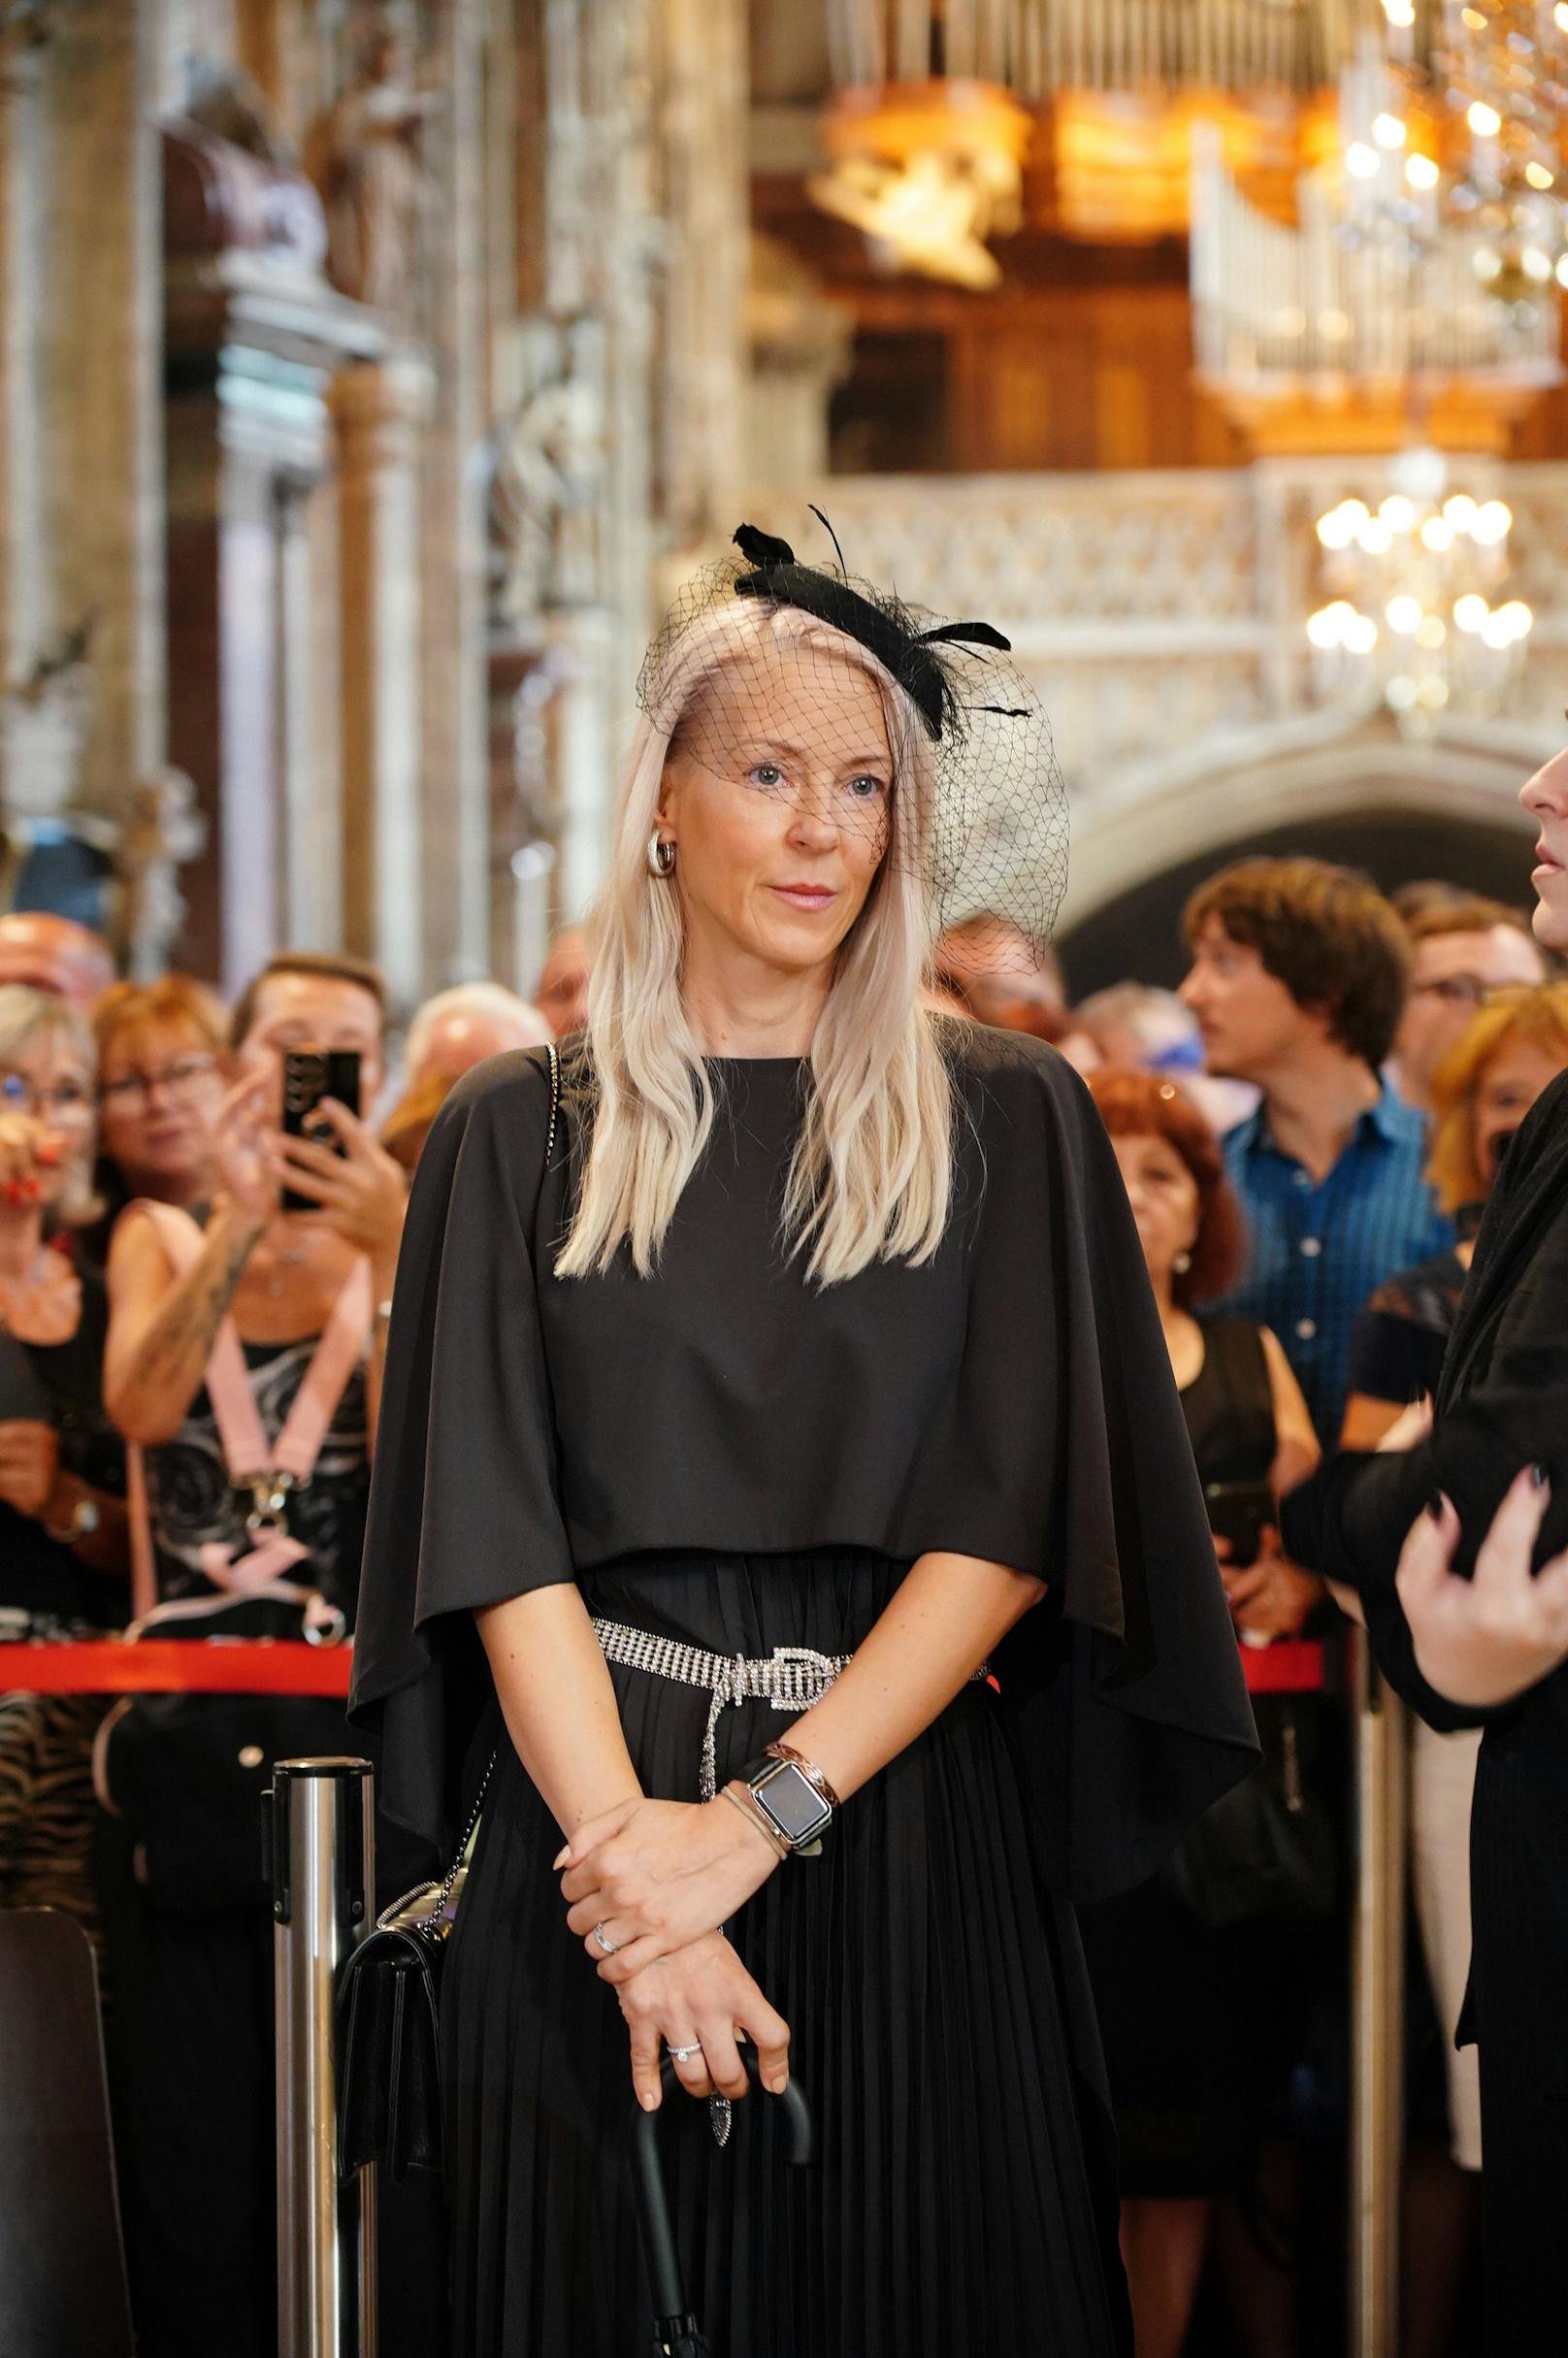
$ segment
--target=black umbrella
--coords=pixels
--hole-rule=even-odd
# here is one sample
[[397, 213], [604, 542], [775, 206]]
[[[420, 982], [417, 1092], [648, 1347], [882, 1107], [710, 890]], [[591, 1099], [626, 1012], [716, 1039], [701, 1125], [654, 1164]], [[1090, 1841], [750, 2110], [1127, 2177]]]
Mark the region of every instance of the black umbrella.
[[[655, 2309], [654, 2358], [711, 2358], [710, 2346], [688, 2305], [683, 2273], [675, 2242], [662, 2162], [658, 2129], [668, 2102], [655, 2112], [635, 2110], [631, 2125], [631, 2159], [640, 2239]], [[795, 2168], [808, 2164], [812, 2157], [813, 2132], [809, 2108], [797, 2080], [793, 2077], [776, 2100], [788, 2115], [790, 2145], [787, 2159]], [[661, 2065], [666, 2100], [680, 2084], [668, 2054]], [[754, 2051], [742, 2054], [748, 2072], [760, 2086], [758, 2061]]]

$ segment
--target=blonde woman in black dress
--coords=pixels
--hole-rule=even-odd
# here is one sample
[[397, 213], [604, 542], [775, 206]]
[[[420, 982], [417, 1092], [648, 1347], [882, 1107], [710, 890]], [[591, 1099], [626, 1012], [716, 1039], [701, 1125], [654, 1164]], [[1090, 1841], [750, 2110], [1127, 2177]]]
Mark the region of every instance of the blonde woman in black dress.
[[816, 2167], [785, 2172], [768, 2099], [728, 2107], [684, 2103], [669, 2150], [693, 2301], [729, 2358], [898, 2358], [1031, 2349], [1094, 2358], [1127, 2346], [1105, 2099], [1069, 1896], [1134, 1882], [1252, 1759], [1250, 1715], [1160, 1326], [1110, 1147], [1077, 1077], [1042, 1044], [928, 1016], [920, 997], [932, 933], [965, 892], [1042, 935], [1060, 882], [1061, 795], [1037, 704], [979, 624], [934, 639], [903, 609], [742, 527], [740, 560], [702, 578], [652, 651], [598, 939], [588, 1032], [567, 1041], [558, 1122], [543, 1052], [498, 1059], [458, 1085], [422, 1158], [397, 1284], [357, 1650], [356, 1708], [384, 1733], [384, 1799], [401, 1819], [444, 1842], [496, 1754], [442, 1994], [455, 2342], [460, 2358], [555, 2358], [641, 2347], [648, 2319], [623, 2158], [631, 2099], [656, 2106], [664, 2047], [693, 2098], [740, 2098], [747, 2038], [768, 2087], [799, 2072], [819, 2124]]

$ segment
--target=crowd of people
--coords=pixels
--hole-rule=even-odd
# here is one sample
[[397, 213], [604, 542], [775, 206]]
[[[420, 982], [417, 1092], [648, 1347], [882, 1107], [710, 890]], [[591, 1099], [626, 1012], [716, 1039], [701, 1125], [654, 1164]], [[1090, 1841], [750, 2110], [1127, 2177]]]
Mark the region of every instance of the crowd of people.
[[[1341, 1550], [1299, 1542], [1278, 1503], [1345, 1452], [1375, 1452], [1436, 1393], [1483, 1213], [1528, 1110], [1568, 1064], [1568, 992], [1519, 912], [1447, 883], [1413, 885], [1390, 901], [1358, 874], [1305, 859], [1242, 859], [1201, 886], [1183, 919], [1189, 972], [1174, 995], [1129, 980], [1074, 1007], [1063, 975], [995, 923], [963, 924], [941, 937], [927, 997], [931, 1011], [1052, 1042], [1086, 1078], [1125, 1183], [1198, 1471], [1264, 1757], [1254, 1779], [1201, 1821], [1153, 1882], [1080, 1912], [1121, 2143], [1123, 2232], [1141, 2358], [1180, 2358], [1206, 2273], [1246, 2358], [1307, 2346], [1314, 2157], [1343, 2146], [1352, 1813]], [[382, 979], [353, 958], [282, 951], [226, 1009], [195, 979], [116, 982], [105, 947], [69, 919], [35, 912], [0, 917], [0, 1634], [61, 1636], [163, 1625], [195, 1635], [353, 1629], [388, 1319], [411, 1174], [453, 1084], [484, 1059], [574, 1034], [586, 1019], [590, 945], [577, 927], [557, 935], [529, 1003], [488, 982], [446, 991], [411, 1014], [395, 1059]], [[118, 1702], [0, 1695], [0, 1905], [69, 1908], [100, 1943], [128, 2257], [146, 2358], [274, 2349], [271, 1918], [255, 1852], [259, 1793], [277, 1752], [364, 1748], [332, 1704], [184, 1697]], [[1421, 1974], [1410, 2001], [1443, 2064], [1412, 2097], [1415, 2127], [1442, 2125], [1410, 2178], [1410, 2223], [1424, 2254], [1406, 2308], [1406, 2358], [1456, 2349], [1483, 2160], [1475, 2050], [1453, 2046], [1470, 1962], [1468, 1832], [1480, 1732], [1415, 1728], [1412, 1875]], [[282, 1129], [284, 1055], [304, 1046], [357, 1058], [359, 1102], [324, 1101], [312, 1135]], [[401, 1889], [436, 1863], [388, 1832], [383, 1883]]]

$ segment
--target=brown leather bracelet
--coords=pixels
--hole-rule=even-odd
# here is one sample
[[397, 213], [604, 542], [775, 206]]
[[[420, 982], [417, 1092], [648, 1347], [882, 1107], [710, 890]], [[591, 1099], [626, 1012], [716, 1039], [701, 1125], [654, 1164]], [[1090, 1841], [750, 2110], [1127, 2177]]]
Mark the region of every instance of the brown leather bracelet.
[[788, 1761], [800, 1770], [821, 1797], [835, 1814], [841, 1810], [842, 1805], [835, 1791], [824, 1773], [817, 1765], [789, 1744], [781, 1741], [768, 1744], [764, 1749], [766, 1755]]

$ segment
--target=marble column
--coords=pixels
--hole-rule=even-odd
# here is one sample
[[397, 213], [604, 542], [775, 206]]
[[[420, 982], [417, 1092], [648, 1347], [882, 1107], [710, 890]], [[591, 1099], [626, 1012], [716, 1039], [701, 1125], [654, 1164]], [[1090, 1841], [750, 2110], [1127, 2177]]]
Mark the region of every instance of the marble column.
[[22, 40], [1, 55], [8, 86], [0, 107], [0, 675], [16, 678], [30, 669], [49, 623], [49, 569], [44, 520], [42, 446], [44, 397], [38, 365], [45, 288], [43, 62], [40, 49]]
[[81, 799], [106, 816], [123, 812], [135, 786], [160, 770], [166, 757], [159, 150], [154, 110], [158, 56], [156, 0], [80, 0], [50, 13], [41, 56], [48, 147], [43, 283], [37, 364], [45, 398], [36, 452], [55, 630], [91, 615], [95, 723], [85, 758]]
[[482, 0], [440, 0], [427, 40], [427, 70], [441, 99], [423, 150], [434, 189], [425, 275], [425, 340], [436, 386], [434, 412], [424, 438], [421, 537], [423, 828], [423, 939], [427, 988], [486, 973], [489, 954], [489, 812], [482, 448], [486, 421], [485, 300], [483, 261]]
[[[312, 192], [291, 172], [187, 124], [165, 129], [169, 607], [172, 755], [194, 783], [208, 839], [189, 880], [183, 960], [233, 990], [283, 940], [327, 944], [338, 938], [336, 757], [319, 758], [324, 681], [334, 632], [318, 640], [314, 624], [325, 601], [313, 568], [323, 549], [320, 508], [332, 449], [328, 395], [336, 371], [385, 352], [385, 330], [320, 278], [321, 222]], [[269, 243], [269, 222], [287, 232]]]
[[742, 479], [746, 376], [745, 307], [749, 270], [748, 88], [744, 0], [665, 0], [659, 12], [659, 183], [668, 247], [664, 278], [664, 333], [658, 405], [660, 516], [666, 545], [676, 552], [698, 552], [731, 533]]
[[559, 851], [557, 919], [578, 918], [603, 873], [616, 784], [616, 749], [627, 740], [637, 669], [651, 630], [654, 609], [655, 526], [656, 282], [662, 247], [656, 186], [658, 61], [655, 0], [545, 0], [542, 49], [545, 140], [539, 246], [543, 309], [560, 319], [587, 312], [603, 327], [602, 464], [596, 498], [597, 598], [547, 613], [545, 626], [563, 684], [550, 713], [552, 798]]
[[419, 358], [402, 355], [346, 371], [336, 380], [331, 402], [336, 429], [342, 746], [343, 788], [343, 937], [347, 947], [380, 964], [397, 997], [410, 1003], [420, 996], [425, 977], [423, 775], [421, 532], [419, 465], [422, 434], [435, 401], [431, 372]]

